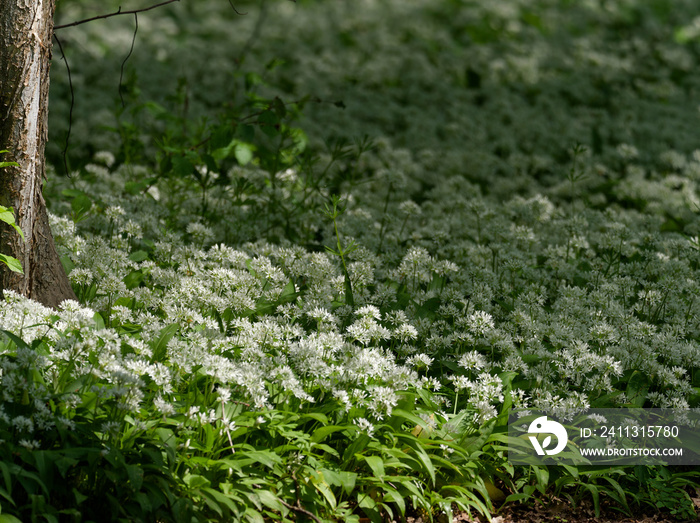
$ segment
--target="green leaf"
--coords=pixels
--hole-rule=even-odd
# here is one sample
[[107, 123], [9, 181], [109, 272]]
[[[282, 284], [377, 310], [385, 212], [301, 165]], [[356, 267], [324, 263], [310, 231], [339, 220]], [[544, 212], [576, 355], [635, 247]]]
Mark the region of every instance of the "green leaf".
[[146, 260], [148, 257], [148, 253], [145, 251], [140, 250], [138, 251], [132, 252], [129, 256], [129, 260], [130, 260], [134, 262], [140, 262]]
[[324, 477], [329, 485], [338, 487], [342, 487], [346, 494], [346, 495], [350, 495], [354, 489], [358, 475], [357, 473], [345, 471], [335, 471], [327, 469], [320, 469]]
[[23, 275], [22, 265], [21, 267], [21, 262], [15, 258], [7, 255], [0, 254], [0, 263], [4, 263], [11, 271], [16, 272]]
[[265, 520], [259, 512], [249, 507], [244, 514], [246, 520], [251, 523], [264, 523]]
[[284, 512], [284, 505], [280, 502], [279, 498], [269, 491], [264, 489], [256, 491], [261, 503], [271, 509], [280, 512]]
[[401, 418], [407, 421], [414, 426], [418, 425], [424, 430], [429, 432], [429, 428], [425, 420], [409, 412], [398, 408], [392, 409], [392, 418]]
[[158, 338], [152, 345], [153, 361], [163, 361], [166, 354], [167, 344], [177, 331], [179, 327], [178, 324], [172, 324], [165, 327], [161, 330]]
[[[18, 519], [14, 516], [7, 514], [0, 514], [0, 523], [22, 523], [22, 521]], [[0, 167], [3, 167], [2, 163], [0, 163]]]
[[225, 495], [214, 489], [208, 488], [201, 489], [203, 495], [209, 496], [212, 500], [216, 501], [219, 505], [226, 506], [233, 515], [238, 515], [239, 510], [233, 500]]
[[240, 165], [243, 166], [251, 162], [253, 158], [253, 153], [255, 149], [252, 145], [247, 143], [236, 141], [234, 152], [234, 156]]
[[328, 416], [319, 412], [311, 412], [301, 415], [300, 420], [312, 419], [319, 422], [323, 424], [328, 424]]
[[66, 274], [70, 274], [70, 273], [75, 267], [75, 266], [71, 259], [69, 255], [65, 255], [60, 257], [60, 260]]
[[12, 483], [12, 476], [9, 467], [9, 465], [0, 460], [0, 471], [4, 480], [5, 486], [9, 489], [11, 489]]
[[124, 283], [129, 290], [138, 287], [144, 279], [144, 275], [141, 270], [132, 270], [123, 280]]
[[[0, 162], [0, 168], [11, 166], [19, 166], [19, 164], [15, 162], [9, 161], [11, 162]], [[8, 153], [10, 151], [6, 150], [0, 150], [0, 154]]]
[[31, 350], [31, 347], [23, 340], [10, 331], [5, 330], [1, 330], [4, 334], [14, 342], [17, 347], [19, 347], [23, 348], [27, 350]]
[[279, 97], [275, 97], [273, 101], [273, 107], [275, 112], [278, 117], [278, 118], [282, 119], [286, 116], [287, 112], [286, 107], [284, 103]]
[[369, 496], [369, 494], [364, 492], [360, 492], [357, 494], [358, 502], [358, 506], [363, 509], [363, 510], [373, 523], [381, 523], [382, 519], [380, 512], [377, 508], [377, 505], [373, 498]]
[[406, 512], [406, 508], [405, 501], [402, 495], [396, 490], [388, 487], [383, 487], [386, 492], [383, 501], [386, 502], [392, 502], [397, 505], [402, 516], [404, 516]]
[[273, 468], [275, 464], [282, 462], [282, 458], [273, 452], [269, 451], [261, 451], [251, 450], [249, 451], [245, 451], [245, 456], [254, 460], [254, 461], [264, 465], [270, 468]]
[[77, 489], [73, 488], [72, 491], [74, 495], [76, 502], [77, 505], [79, 505], [83, 502], [90, 498], [87, 496], [78, 491]]
[[208, 170], [213, 173], [219, 172], [219, 167], [214, 157], [208, 154], [204, 154], [203, 156], [202, 154], [202, 159]]
[[276, 136], [279, 132], [278, 128], [279, 122], [277, 115], [271, 110], [266, 110], [260, 114], [257, 121], [260, 126], [260, 128], [268, 137], [272, 138]]
[[95, 325], [96, 330], [101, 330], [105, 329], [105, 325], [104, 318], [97, 312], [94, 313], [93, 318]]
[[75, 459], [64, 456], [56, 460], [54, 464], [59, 471], [61, 477], [65, 478], [68, 471], [71, 467], [79, 463], [79, 461]]
[[180, 177], [185, 177], [191, 175], [194, 171], [194, 165], [186, 158], [182, 156], [175, 156], [172, 158], [173, 170], [174, 174]]
[[549, 483], [549, 470], [545, 467], [533, 466], [532, 469], [535, 475], [537, 480], [537, 484], [536, 486], [539, 491], [544, 494]]
[[25, 237], [22, 231], [15, 221], [13, 207], [7, 208], [3, 206], [0, 206], [0, 221], [4, 222], [13, 227], [21, 236], [24, 241]]
[[72, 200], [71, 204], [71, 208], [74, 214], [79, 217], [84, 215], [89, 212], [92, 207], [93, 201], [86, 195], [81, 193]]
[[686, 27], [679, 27], [674, 32], [674, 39], [677, 43], [682, 45], [686, 44], [691, 41], [695, 38], [694, 32]]
[[328, 483], [325, 480], [322, 473], [320, 472], [316, 475], [311, 475], [312, 482], [317, 490], [321, 493], [328, 503], [334, 511], [337, 505], [337, 500], [329, 487]]
[[344, 282], [345, 300], [345, 304], [353, 308], [354, 308], [354, 299], [351, 281], [350, 277], [347, 271], [345, 271]]
[[143, 483], [144, 476], [144, 472], [142, 468], [136, 465], [126, 465], [127, 473], [131, 487], [134, 491], [139, 491]]
[[236, 146], [239, 142], [235, 139], [232, 139], [225, 145], [217, 148], [212, 151], [211, 155], [215, 160], [220, 161], [230, 157]]
[[184, 483], [191, 489], [194, 489], [210, 487], [211, 483], [208, 479], [203, 476], [195, 474], [186, 474], [183, 479]]
[[359, 454], [355, 456], [364, 459], [371, 469], [375, 477], [383, 482], [383, 478], [385, 475], [384, 462], [380, 457], [376, 456], [364, 456]]
[[415, 448], [417, 456], [423, 466], [425, 470], [430, 476], [432, 485], [435, 486], [436, 482], [436, 474], [434, 466], [430, 458], [422, 447], [417, 445]]
[[321, 427], [314, 431], [311, 437], [311, 442], [319, 443], [332, 433], [342, 431], [347, 429], [347, 426], [338, 426], [333, 425], [329, 426], [325, 426]]
[[629, 402], [635, 406], [641, 408], [645, 402], [650, 384], [649, 379], [645, 373], [641, 371], [634, 371], [630, 377], [625, 392]]

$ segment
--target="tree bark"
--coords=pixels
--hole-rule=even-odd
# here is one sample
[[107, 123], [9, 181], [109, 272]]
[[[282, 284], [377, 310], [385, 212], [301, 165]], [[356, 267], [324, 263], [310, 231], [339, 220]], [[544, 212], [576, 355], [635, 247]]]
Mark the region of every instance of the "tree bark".
[[2, 160], [18, 162], [19, 166], [0, 169], [0, 205], [14, 208], [16, 221], [24, 233], [26, 242], [11, 228], [0, 222], [0, 252], [18, 259], [22, 264], [24, 275], [13, 273], [0, 264], [0, 290], [11, 289], [54, 309], [63, 300], [76, 298], [59, 258], [50, 229], [46, 207], [42, 192], [45, 175], [45, 159], [44, 154], [48, 126], [49, 74], [55, 5], [55, 0], [0, 0], [0, 149], [9, 149]]

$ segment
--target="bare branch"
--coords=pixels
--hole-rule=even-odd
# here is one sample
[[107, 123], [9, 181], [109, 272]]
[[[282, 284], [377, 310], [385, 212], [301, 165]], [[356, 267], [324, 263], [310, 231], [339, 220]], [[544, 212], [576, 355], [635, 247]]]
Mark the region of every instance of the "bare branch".
[[118, 89], [121, 102], [123, 109], [125, 106], [122, 90], [122, 83], [124, 70], [126, 63], [132, 54], [133, 53], [135, 41], [138, 29], [138, 17], [137, 13], [134, 13], [135, 25], [130, 51], [122, 63], [120, 72], [119, 85]]
[[139, 13], [144, 12], [169, 4], [181, 1], [179, 0], [168, 0], [142, 9], [122, 11], [120, 6], [117, 12], [93, 17], [68, 24], [54, 26], [54, 31], [60, 29], [77, 26], [82, 24], [101, 19], [109, 18], [114, 16], [134, 14], [135, 15]]
[[74, 103], [75, 101], [74, 91], [72, 81], [72, 77], [70, 67], [64, 52], [61, 41], [54, 32], [53, 38], [56, 40], [62, 55], [62, 59], [65, 63], [67, 71], [71, 100], [69, 114], [69, 120], [68, 129], [65, 140], [65, 144], [62, 153], [64, 167], [66, 175], [71, 179], [71, 174], [68, 165], [67, 154], [72, 127]]

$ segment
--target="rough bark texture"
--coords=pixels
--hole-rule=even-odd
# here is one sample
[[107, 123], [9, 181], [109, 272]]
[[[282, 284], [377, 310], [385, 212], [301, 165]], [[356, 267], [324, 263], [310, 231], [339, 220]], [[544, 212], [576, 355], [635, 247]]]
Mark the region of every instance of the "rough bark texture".
[[17, 258], [22, 264], [24, 275], [9, 272], [4, 266], [0, 267], [1, 289], [11, 289], [51, 307], [55, 307], [65, 299], [76, 299], [57, 253], [49, 226], [48, 217], [42, 190], [45, 173], [44, 151], [47, 135], [49, 76], [55, 0], [0, 0], [0, 148], [9, 150], [2, 160], [18, 162], [19, 166], [0, 169], [0, 205], [14, 208], [16, 220], [26, 237], [25, 243], [15, 231], [0, 222], [0, 252]]

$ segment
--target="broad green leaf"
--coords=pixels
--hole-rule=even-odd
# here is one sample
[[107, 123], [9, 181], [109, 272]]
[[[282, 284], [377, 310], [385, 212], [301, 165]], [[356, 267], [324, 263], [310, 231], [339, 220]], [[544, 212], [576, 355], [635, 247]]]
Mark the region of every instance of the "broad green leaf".
[[364, 456], [358, 454], [357, 457], [364, 459], [369, 466], [372, 470], [374, 476], [378, 479], [383, 481], [383, 477], [385, 476], [384, 463], [380, 457], [376, 456]]
[[532, 469], [537, 479], [537, 484], [536, 486], [539, 491], [544, 494], [547, 487], [549, 483], [549, 470], [545, 467], [533, 466]]
[[280, 502], [279, 498], [269, 491], [264, 489], [261, 489], [256, 492], [262, 504], [273, 510], [281, 512], [284, 510], [284, 505]]
[[237, 515], [239, 514], [239, 509], [232, 499], [223, 494], [215, 489], [209, 488], [202, 488], [201, 490], [202, 494], [208, 496], [214, 500], [221, 505], [226, 506], [232, 514]]
[[123, 281], [127, 289], [132, 289], [138, 287], [144, 279], [144, 275], [141, 270], [133, 270], [125, 277], [124, 277]]
[[264, 523], [264, 519], [258, 511], [251, 508], [248, 508], [244, 514], [246, 520], [251, 523]]
[[384, 502], [390, 502], [395, 503], [398, 507], [401, 515], [404, 516], [406, 512], [406, 508], [405, 501], [403, 497], [399, 492], [394, 489], [387, 487], [383, 487], [386, 493], [384, 496]]
[[92, 207], [93, 201], [86, 195], [81, 193], [72, 200], [71, 204], [71, 208], [74, 214], [79, 217], [89, 212]]
[[138, 251], [132, 252], [129, 256], [129, 260], [136, 262], [140, 262], [146, 260], [148, 257], [148, 253], [145, 251], [140, 250]]
[[168, 343], [177, 331], [179, 327], [177, 324], [172, 324], [165, 327], [161, 330], [158, 338], [152, 345], [153, 361], [163, 361], [165, 357]]
[[13, 208], [7, 208], [3, 206], [0, 206], [0, 220], [6, 223], [14, 228], [22, 238], [25, 241], [25, 237], [23, 232], [16, 223], [15, 221]]
[[59, 471], [61, 477], [65, 478], [68, 471], [71, 467], [79, 463], [79, 461], [65, 456], [54, 461], [54, 464]]
[[244, 452], [246, 457], [251, 459], [270, 468], [273, 468], [275, 464], [282, 462], [282, 457], [271, 451], [266, 451], [248, 450]]
[[630, 403], [637, 407], [642, 407], [646, 400], [647, 395], [650, 383], [649, 379], [645, 373], [641, 371], [634, 371], [630, 377], [626, 389], [626, 395]]
[[241, 142], [236, 141], [234, 152], [234, 155], [239, 164], [243, 166], [249, 163], [253, 158], [254, 148], [255, 147], [247, 143]]
[[340, 487], [342, 487], [346, 494], [349, 495], [354, 490], [356, 482], [358, 476], [357, 473], [345, 471], [335, 471], [327, 469], [320, 469], [329, 485]]
[[310, 475], [311, 480], [317, 490], [321, 493], [334, 511], [337, 505], [337, 501], [333, 493], [329, 487], [329, 485], [324, 476], [323, 471], [316, 471]]
[[204, 488], [208, 487], [212, 484], [208, 479], [203, 476], [195, 474], [186, 474], [183, 479], [184, 483], [191, 489]]
[[28, 350], [31, 350], [31, 347], [23, 340], [22, 339], [11, 332], [6, 330], [1, 330], [4, 334], [14, 342], [17, 347], [21, 347]]
[[434, 466], [430, 458], [425, 451], [421, 448], [422, 449], [417, 450], [417, 456], [420, 461], [430, 476], [432, 485], [435, 486], [436, 480], [436, 474]]
[[374, 523], [381, 523], [382, 519], [380, 512], [377, 508], [377, 505], [373, 498], [368, 495], [370, 494], [363, 492], [359, 492], [357, 496], [357, 501], [358, 505], [365, 513], [370, 519]]
[[282, 291], [279, 297], [279, 301], [282, 303], [286, 303], [294, 301], [297, 296], [295, 287], [294, 282], [290, 280], [285, 286]]
[[105, 329], [105, 325], [104, 318], [97, 312], [93, 315], [93, 319], [95, 323], [95, 326], [96, 330], [101, 330]]
[[131, 487], [134, 491], [139, 491], [143, 482], [144, 476], [144, 472], [142, 468], [137, 465], [126, 465], [127, 473]]
[[73, 488], [72, 491], [74, 495], [76, 502], [77, 505], [79, 505], [83, 502], [90, 498], [87, 496], [78, 491], [77, 489]]
[[22, 266], [20, 261], [13, 257], [0, 254], [0, 263], [4, 263], [11, 271], [23, 274]]
[[66, 274], [70, 274], [70, 273], [75, 267], [75, 265], [68, 254], [60, 257], [60, 260]]
[[427, 424], [422, 418], [402, 409], [396, 408], [392, 410], [392, 417], [402, 418], [409, 422], [415, 426], [420, 426], [424, 430], [429, 431]]
[[184, 177], [188, 176], [194, 172], [194, 165], [186, 158], [182, 156], [174, 156], [172, 159], [173, 170], [174, 174], [180, 177]]
[[311, 441], [318, 443], [322, 441], [332, 433], [342, 431], [349, 428], [346, 426], [338, 426], [333, 425], [329, 426], [324, 426], [314, 431], [311, 437]]

